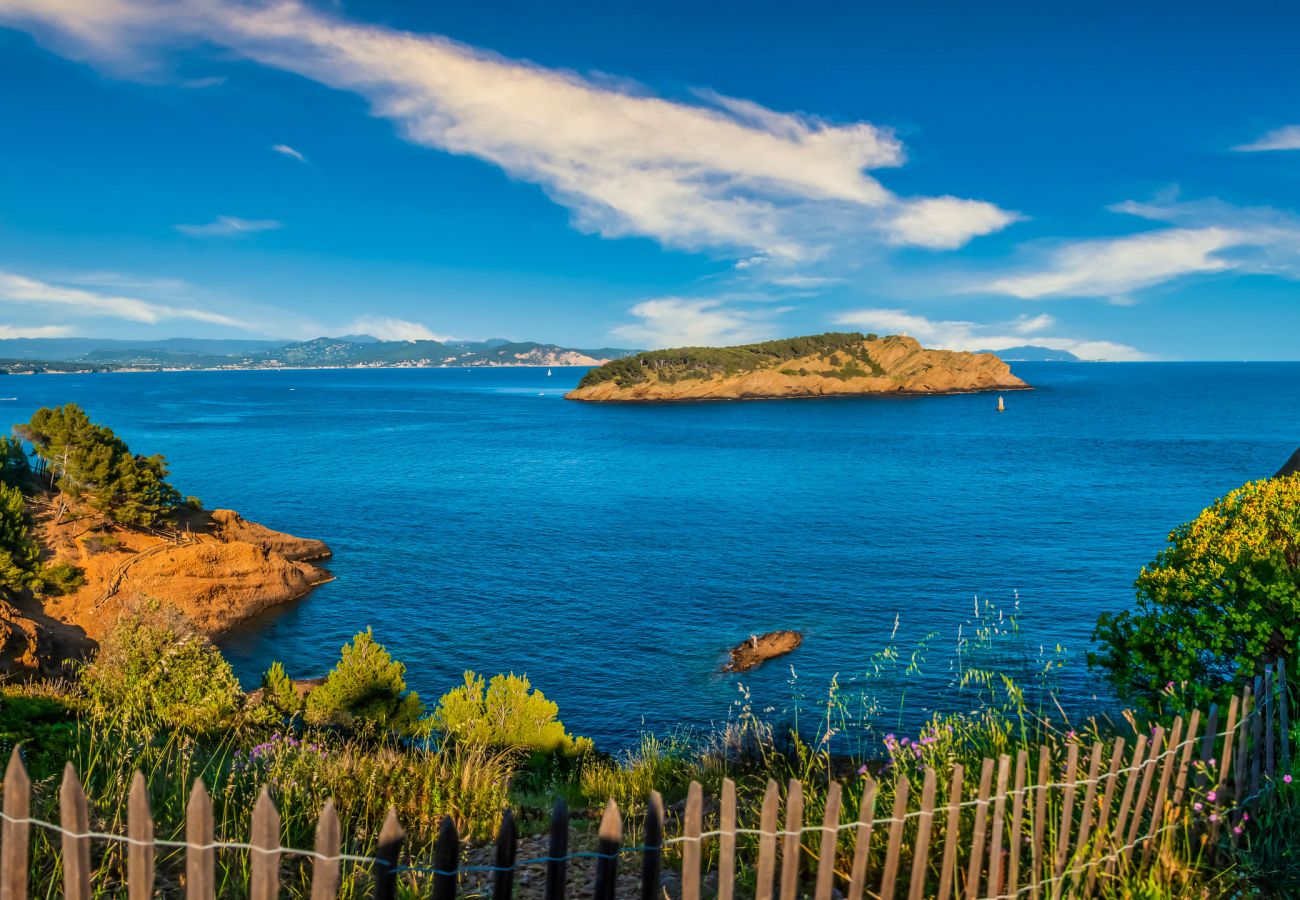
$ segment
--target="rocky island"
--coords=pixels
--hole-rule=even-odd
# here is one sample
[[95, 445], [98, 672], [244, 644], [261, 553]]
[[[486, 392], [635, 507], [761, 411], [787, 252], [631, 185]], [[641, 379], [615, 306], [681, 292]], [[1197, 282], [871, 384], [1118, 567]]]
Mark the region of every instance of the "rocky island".
[[[167, 470], [162, 456], [135, 456], [110, 429], [90, 423], [81, 409], [72, 405], [43, 411], [15, 429], [20, 439], [0, 438], [0, 674], [56, 674], [66, 660], [85, 658], [122, 615], [151, 604], [176, 612], [205, 637], [218, 634], [276, 604], [298, 599], [333, 576], [315, 563], [331, 555], [322, 541], [295, 537], [244, 519], [231, 509], [204, 510], [195, 498], [184, 498], [164, 480]], [[36, 465], [28, 463], [28, 445]]]
[[853, 332], [816, 335], [724, 348], [688, 348], [648, 351], [609, 362], [588, 372], [566, 399], [586, 401], [641, 402], [704, 400], [774, 399], [879, 394], [931, 394], [1024, 389], [1030, 386], [1014, 375], [1006, 363], [993, 354], [927, 349], [907, 335], [881, 337]]

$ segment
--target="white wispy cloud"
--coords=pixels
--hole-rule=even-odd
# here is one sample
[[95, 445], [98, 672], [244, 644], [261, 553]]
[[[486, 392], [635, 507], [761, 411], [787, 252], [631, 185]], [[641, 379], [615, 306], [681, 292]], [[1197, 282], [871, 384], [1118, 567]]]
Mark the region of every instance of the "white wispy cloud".
[[997, 278], [987, 285], [987, 290], [1026, 299], [1060, 296], [1105, 296], [1120, 295], [1191, 273], [1218, 272], [1232, 267], [1232, 263], [1216, 255], [1220, 251], [1238, 244], [1242, 237], [1232, 230], [1214, 227], [1191, 229], [1170, 229], [1118, 238], [1081, 241], [1068, 244], [1053, 252], [1042, 267], [1034, 271]]
[[916, 338], [927, 347], [964, 351], [983, 350], [997, 351], [1030, 343], [1056, 350], [1064, 350], [1088, 360], [1131, 361], [1146, 359], [1147, 355], [1129, 345], [1108, 341], [1052, 336], [1037, 333], [1056, 324], [1048, 316], [1022, 317], [1009, 322], [987, 324], [961, 320], [935, 320], [900, 309], [870, 308], [845, 313], [835, 319], [836, 324], [882, 334], [904, 333]]
[[64, 337], [72, 334], [72, 328], [68, 326], [55, 325], [41, 326], [15, 326], [0, 324], [0, 339], [27, 338], [47, 338]]
[[442, 37], [356, 23], [296, 1], [238, 3], [220, 0], [0, 0], [0, 19], [27, 26], [72, 54], [124, 68], [138, 66], [149, 50], [197, 39], [218, 44], [246, 57], [367, 98], [375, 114], [395, 122], [407, 141], [488, 161], [518, 179], [538, 184], [556, 201], [571, 209], [577, 227], [609, 237], [647, 235], [670, 247], [805, 261], [823, 258], [848, 235], [875, 234], [877, 242], [949, 249], [1010, 224], [1017, 216], [985, 201], [947, 197], [902, 197], [887, 189], [867, 171], [903, 164], [903, 147], [892, 131], [867, 122], [831, 123], [815, 116], [774, 111], [747, 100], [700, 91], [692, 102], [665, 99], [617, 82], [514, 60]]
[[166, 320], [186, 320], [253, 330], [254, 325], [223, 314], [203, 309], [171, 305], [131, 296], [57, 284], [0, 269], [0, 304], [17, 304], [55, 311], [61, 316], [104, 317], [153, 324]]
[[636, 346], [650, 349], [687, 346], [714, 346], [739, 344], [763, 339], [773, 336], [775, 318], [789, 309], [730, 302], [724, 298], [698, 298], [665, 297], [646, 300], [634, 306], [628, 311], [637, 321], [613, 328], [612, 334]]
[[1187, 276], [1230, 272], [1300, 278], [1300, 215], [1275, 209], [1239, 207], [1214, 199], [1184, 201], [1170, 195], [1147, 202], [1128, 201], [1110, 206], [1111, 211], [1169, 226], [1118, 237], [1072, 241], [1058, 244], [1033, 263], [1018, 270], [974, 285], [972, 290], [999, 293], [1025, 299], [1065, 297], [1103, 297], [1126, 303], [1134, 292]]
[[1239, 152], [1254, 152], [1300, 150], [1300, 125], [1289, 125], [1268, 132], [1254, 141], [1231, 148]]
[[289, 157], [303, 163], [307, 162], [306, 156], [294, 148], [286, 144], [275, 144], [270, 148], [274, 152]]
[[197, 237], [229, 237], [246, 235], [283, 228], [283, 223], [276, 220], [252, 220], [219, 214], [213, 222], [202, 224], [179, 224], [175, 226], [176, 230], [187, 235]]
[[345, 329], [348, 334], [367, 334], [381, 340], [403, 341], [428, 340], [444, 342], [455, 339], [451, 336], [437, 333], [421, 323], [391, 317], [363, 316], [354, 320]]

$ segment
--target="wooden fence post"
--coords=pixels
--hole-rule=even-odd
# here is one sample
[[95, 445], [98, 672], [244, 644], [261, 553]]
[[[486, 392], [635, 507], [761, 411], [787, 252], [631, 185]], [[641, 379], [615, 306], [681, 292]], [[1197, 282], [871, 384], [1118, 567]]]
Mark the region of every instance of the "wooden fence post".
[[1048, 786], [1050, 782], [1050, 751], [1047, 745], [1040, 745], [1036, 780], [1033, 834], [1031, 848], [1033, 871], [1029, 882], [1031, 900], [1038, 900], [1041, 893], [1041, 881], [1043, 874], [1043, 845], [1045, 833]]
[[729, 778], [723, 778], [720, 807], [719, 861], [718, 866], [718, 900], [733, 900], [735, 869], [736, 819], [736, 794], [734, 781]]
[[756, 900], [771, 900], [774, 883], [775, 853], [779, 791], [777, 783], [769, 778], [767, 785], [760, 817], [759, 856], [756, 872]]
[[702, 842], [700, 837], [702, 830], [702, 787], [696, 780], [689, 784], [683, 826], [682, 864], [681, 877], [681, 900], [699, 900], [700, 893]]
[[59, 794], [60, 816], [60, 826], [62, 833], [62, 854], [64, 889], [64, 897], [68, 900], [90, 900], [90, 870], [89, 819], [88, 804], [86, 796], [71, 762], [66, 762]]
[[151, 900], [156, 876], [155, 867], [155, 828], [151, 813], [147, 787], [143, 774], [137, 769], [134, 773], [128, 801], [128, 863], [127, 886], [129, 900]]
[[268, 788], [263, 786], [253, 810], [250, 831], [250, 900], [274, 900], [278, 896], [279, 878], [281, 818], [270, 797]]
[[1127, 863], [1140, 830], [1156, 766], [1163, 751], [1165, 733], [1163, 727], [1157, 726], [1153, 733], [1147, 760], [1142, 769], [1142, 780], [1137, 802], [1135, 805], [1125, 847], [1120, 853], [1121, 861]]
[[611, 798], [606, 805], [599, 824], [595, 875], [594, 900], [615, 900], [617, 887], [618, 859], [622, 837], [622, 828], [620, 812], [615, 801]]
[[1097, 828], [1098, 836], [1093, 848], [1088, 865], [1088, 878], [1083, 896], [1088, 897], [1092, 896], [1102, 855], [1103, 843], [1103, 835], [1108, 841], [1112, 834], [1110, 816], [1110, 812], [1119, 777], [1119, 770], [1123, 763], [1123, 752], [1125, 748], [1125, 740], [1122, 736], [1115, 738], [1112, 747], [1106, 787], [1102, 794], [1102, 798], [1097, 818]]
[[1171, 776], [1180, 751], [1180, 742], [1182, 735], [1183, 719], [1179, 716], [1174, 719], [1167, 745], [1159, 783], [1152, 810], [1151, 822], [1146, 833], [1148, 839], [1143, 849], [1142, 863], [1143, 867], [1149, 862], [1154, 846], [1154, 840], [1158, 835], [1163, 821]]
[[1201, 765], [1195, 783], [1198, 791], [1204, 790], [1210, 778], [1211, 765], [1215, 758], [1215, 748], [1218, 736], [1218, 707], [1216, 703], [1210, 705], [1206, 726], [1206, 731], [1202, 739], [1200, 759]]
[[460, 842], [458, 832], [454, 822], [450, 815], [444, 815], [440, 824], [434, 851], [434, 872], [432, 882], [432, 900], [455, 900], [457, 890], [459, 873]]
[[1093, 743], [1086, 779], [1086, 787], [1080, 824], [1073, 851], [1067, 860], [1067, 866], [1070, 861], [1082, 858], [1086, 852], [1088, 839], [1091, 835], [1094, 822], [1096, 799], [1098, 791], [1100, 767], [1104, 746], [1099, 740]]
[[785, 833], [782, 843], [782, 853], [780, 887], [780, 900], [796, 900], [799, 872], [801, 860], [801, 832], [803, 824], [803, 807], [802, 784], [796, 779], [789, 779], [787, 790], [785, 824], [784, 829]]
[[1279, 692], [1279, 724], [1281, 764], [1284, 772], [1289, 774], [1291, 765], [1290, 748], [1289, 721], [1290, 713], [1290, 697], [1285, 660], [1280, 658], [1277, 662], [1276, 676]]
[[1141, 777], [1147, 740], [1145, 735], [1139, 735], [1135, 741], [1129, 771], [1117, 816], [1111, 832], [1111, 841], [1112, 858], [1107, 861], [1105, 870], [1108, 875], [1114, 871], [1116, 859], [1124, 842], [1129, 811], [1132, 805], [1137, 784]]
[[311, 900], [334, 900], [338, 894], [341, 867], [339, 858], [341, 843], [341, 834], [340, 825], [333, 798], [326, 800], [319, 815], [315, 838], [315, 856], [313, 866]]
[[29, 824], [31, 783], [20, 756], [19, 748], [16, 744], [11, 754], [4, 778], [3, 812], [6, 817], [0, 831], [0, 900], [27, 900], [29, 853]]
[[879, 893], [880, 900], [893, 900], [899, 863], [900, 849], [909, 797], [910, 785], [906, 776], [900, 776], [895, 788], [895, 797], [888, 835], [888, 841]]
[[215, 870], [214, 829], [211, 800], [203, 782], [201, 778], [195, 780], [186, 808], [186, 888], [187, 900], [212, 900], [215, 895]]
[[1183, 740], [1184, 747], [1175, 781], [1175, 786], [1172, 798], [1172, 805], [1177, 808], [1181, 805], [1185, 792], [1192, 754], [1199, 734], [1200, 710], [1194, 710], [1191, 715], [1186, 734]]
[[989, 855], [988, 883], [986, 893], [990, 896], [999, 896], [1002, 884], [1003, 868], [1002, 858], [1004, 837], [1004, 824], [1006, 797], [1010, 768], [1010, 757], [1005, 754], [999, 756], [996, 785], [994, 793], [994, 810]]
[[1071, 846], [1071, 837], [1073, 830], [1074, 801], [1077, 783], [1077, 771], [1079, 744], [1075, 741], [1070, 741], [1067, 751], [1067, 766], [1063, 786], [1061, 813], [1055, 841], [1055, 852], [1052, 869], [1053, 884], [1051, 893], [1053, 898], [1059, 897], [1061, 892], [1061, 880], [1066, 867]]
[[1017, 754], [1012, 819], [1011, 825], [1006, 894], [1017, 898], [1019, 893], [1020, 860], [1023, 841], [1023, 818], [1025, 801], [1028, 754], [1026, 750], [1022, 749]]
[[850, 882], [846, 900], [861, 900], [865, 887], [868, 868], [874, 820], [874, 812], [878, 787], [876, 780], [867, 777], [859, 811], [858, 824], [855, 835], [854, 853], [850, 875]]
[[567, 860], [569, 835], [569, 811], [563, 797], [557, 797], [551, 813], [546, 871], [545, 900], [564, 900], [566, 893]]
[[953, 765], [950, 778], [948, 812], [944, 835], [944, 852], [940, 872], [940, 881], [936, 900], [948, 900], [954, 886], [957, 857], [960, 843], [960, 825], [963, 790], [964, 767], [959, 763]]
[[497, 837], [494, 856], [493, 889], [493, 900], [510, 900], [514, 884], [518, 837], [516, 824], [511, 809], [507, 807], [503, 810], [501, 822]]
[[1255, 703], [1251, 720], [1251, 741], [1252, 745], [1250, 753], [1251, 763], [1250, 792], [1248, 803], [1252, 805], [1260, 790], [1263, 755], [1263, 728], [1262, 719], [1267, 713], [1267, 694], [1264, 689], [1262, 676], [1256, 675], [1254, 679], [1254, 691]]
[[401, 849], [405, 834], [399, 822], [395, 808], [390, 807], [380, 832], [373, 872], [374, 896], [375, 900], [395, 900], [397, 885], [397, 870]]
[[819, 856], [814, 895], [814, 900], [831, 900], [835, 868], [835, 860], [838, 844], [840, 812], [842, 789], [839, 781], [831, 781], [828, 787], [822, 823], [822, 830], [819, 848]]
[[1276, 761], [1274, 723], [1274, 712], [1276, 705], [1274, 671], [1271, 665], [1265, 668], [1265, 774], [1271, 779], [1276, 773]]
[[[642, 869], [642, 900], [659, 900], [661, 893], [661, 879], [664, 833], [664, 810], [660, 793], [652, 790], [647, 805], [643, 829], [643, 843], [647, 849], [643, 852]], [[494, 900], [509, 900], [509, 895], [505, 894]]]
[[922, 796], [917, 823], [917, 831], [913, 849], [913, 862], [909, 884], [908, 900], [923, 900], [929, 865], [929, 849], [933, 825], [936, 779], [934, 769], [926, 767], [923, 781]]
[[974, 825], [967, 871], [966, 897], [970, 900], [977, 900], [981, 896], [980, 889], [984, 858], [984, 848], [988, 801], [992, 780], [994, 761], [986, 757], [982, 763], [976, 806]]

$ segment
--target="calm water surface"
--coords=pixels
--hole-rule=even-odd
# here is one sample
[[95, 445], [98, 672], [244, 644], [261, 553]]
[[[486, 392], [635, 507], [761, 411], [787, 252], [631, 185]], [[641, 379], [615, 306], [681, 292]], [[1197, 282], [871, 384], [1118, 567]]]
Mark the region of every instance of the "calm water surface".
[[[1028, 640], [1084, 651], [1097, 612], [1131, 603], [1133, 578], [1171, 528], [1241, 482], [1271, 474], [1300, 443], [1300, 364], [1036, 364], [1013, 366], [1037, 391], [1009, 394], [1003, 415], [991, 395], [649, 406], [575, 404], [561, 398], [583, 373], [576, 369], [376, 370], [15, 376], [3, 379], [10, 421], [20, 421], [40, 405], [76, 401], [142, 452], [164, 452], [180, 490], [274, 527], [330, 543], [337, 580], [228, 634], [221, 646], [248, 684], [275, 658], [296, 677], [322, 674], [351, 634], [368, 625], [408, 667], [409, 682], [431, 700], [454, 684], [463, 670], [524, 672], [559, 705], [566, 725], [610, 748], [631, 742], [640, 730], [722, 722], [738, 697], [737, 680], [717, 672], [727, 647], [756, 631], [792, 627], [807, 632], [806, 644], [789, 658], [808, 693], [822, 693], [833, 673], [849, 680], [885, 642], [898, 616], [900, 642], [937, 630], [950, 646], [976, 595], [1009, 608], [1019, 595]], [[790, 668], [778, 662], [745, 677], [760, 706], [788, 701]], [[915, 690], [918, 707], [951, 703], [946, 665], [934, 664]]]

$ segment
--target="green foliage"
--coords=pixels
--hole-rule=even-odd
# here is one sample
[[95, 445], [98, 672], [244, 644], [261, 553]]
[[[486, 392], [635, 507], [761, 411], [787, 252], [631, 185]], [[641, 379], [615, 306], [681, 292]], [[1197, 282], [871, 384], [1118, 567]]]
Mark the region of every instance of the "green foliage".
[[67, 560], [61, 560], [45, 566], [38, 572], [43, 592], [48, 594], [61, 595], [74, 593], [86, 583], [84, 570]]
[[1102, 643], [1102, 652], [1090, 654], [1090, 662], [1104, 669], [1122, 696], [1155, 705], [1163, 695], [1183, 705], [1201, 706], [1230, 692], [1243, 679], [1261, 672], [1264, 663], [1284, 657], [1294, 673], [1300, 626], [1300, 475], [1251, 482], [1216, 501], [1191, 522], [1179, 526], [1169, 536], [1169, 545], [1138, 575], [1136, 610], [1099, 616], [1095, 637]]
[[488, 683], [471, 671], [464, 672], [464, 683], [441, 697], [433, 718], [434, 728], [449, 739], [474, 745], [517, 750], [533, 750], [551, 752], [572, 747], [573, 741], [557, 718], [558, 706], [532, 687], [526, 676], [496, 675]]
[[38, 684], [31, 686], [6, 686], [0, 690], [0, 759], [8, 759], [15, 745], [22, 744], [24, 761], [33, 779], [48, 778], [61, 772], [66, 761], [73, 756], [77, 737], [76, 718], [77, 704], [58, 684]]
[[6, 436], [0, 438], [0, 482], [11, 487], [25, 488], [29, 485], [32, 475], [29, 462], [20, 441]]
[[237, 709], [243, 694], [228, 663], [210, 641], [192, 631], [180, 617], [154, 608], [121, 619], [102, 642], [94, 661], [82, 670], [81, 681], [96, 716], [125, 716], [124, 727], [135, 727], [153, 722], [185, 732], [202, 733], [220, 729]]
[[168, 474], [167, 462], [161, 455], [145, 456], [132, 454], [127, 445], [108, 428], [91, 422], [82, 408], [73, 403], [61, 407], [39, 409], [28, 423], [15, 426], [16, 433], [32, 443], [35, 452], [55, 474], [57, 487], [74, 500], [83, 500], [92, 508], [123, 524], [154, 526], [172, 514], [181, 501], [180, 493], [165, 480]]
[[869, 368], [873, 366], [862, 345], [865, 339], [861, 333], [830, 333], [723, 348], [692, 347], [650, 351], [611, 361], [586, 373], [578, 386], [585, 387], [611, 381], [623, 386], [648, 381], [650, 372], [662, 380], [681, 379], [705, 379], [718, 375], [730, 376], [773, 366], [785, 361], [816, 355], [844, 354], [851, 359], [857, 359]]
[[341, 658], [324, 683], [308, 694], [305, 711], [306, 721], [311, 724], [340, 726], [358, 732], [393, 732], [399, 734], [413, 734], [424, 711], [417, 693], [407, 691], [404, 678], [405, 666], [394, 660], [386, 649], [374, 640], [372, 629], [367, 628], [341, 649]]
[[0, 482], [0, 589], [15, 591], [38, 587], [41, 582], [39, 559], [39, 550], [31, 534], [31, 527], [22, 493], [19, 489], [6, 483]]
[[279, 661], [275, 661], [262, 676], [263, 703], [285, 718], [290, 718], [302, 712], [304, 703], [292, 681]]

